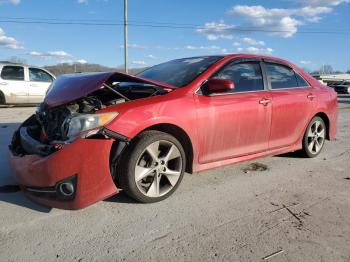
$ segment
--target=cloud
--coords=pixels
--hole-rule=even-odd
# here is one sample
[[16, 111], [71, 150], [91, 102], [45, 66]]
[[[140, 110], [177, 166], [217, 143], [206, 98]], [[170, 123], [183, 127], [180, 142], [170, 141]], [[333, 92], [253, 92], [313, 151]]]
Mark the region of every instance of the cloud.
[[70, 59], [61, 59], [57, 62], [63, 64], [84, 64], [89, 63], [84, 59], [80, 59], [76, 60]]
[[336, 6], [342, 3], [350, 3], [350, 0], [298, 0], [296, 1], [305, 5], [314, 6]]
[[131, 64], [138, 65], [146, 65], [146, 62], [142, 60], [135, 60], [131, 62], [133, 63]]
[[23, 47], [14, 37], [10, 37], [6, 35], [5, 31], [1, 28], [0, 29], [0, 47], [4, 47], [10, 49], [23, 49]]
[[21, 0], [0, 0], [0, 4], [8, 4], [19, 5], [21, 2]]
[[37, 57], [46, 58], [46, 59], [54, 57], [59, 58], [65, 58], [73, 56], [65, 51], [52, 51], [44, 52], [32, 51], [27, 54], [29, 55]]
[[84, 59], [78, 59], [80, 60], [76, 60], [75, 63], [82, 64], [84, 64], [89, 63]]
[[246, 37], [242, 39], [243, 42], [248, 45], [257, 45], [264, 46], [265, 44], [265, 42], [263, 41], [259, 41], [252, 38]]
[[157, 57], [151, 54], [150, 54], [146, 56], [149, 58], [152, 59], [157, 59]]
[[[333, 11], [332, 7], [340, 4], [341, 3], [349, 3], [350, 0], [313, 0], [309, 1], [303, 0], [298, 0], [302, 7], [296, 8], [266, 8], [261, 5], [254, 5], [250, 6], [246, 5], [235, 5], [228, 11], [228, 15], [235, 18], [235, 21], [240, 21], [240, 24], [228, 24], [221, 21], [219, 23], [215, 22], [207, 22], [201, 27], [197, 28], [197, 32], [205, 35], [208, 40], [229, 39], [233, 39], [235, 35], [240, 34], [240, 35], [256, 31], [266, 32], [266, 34], [278, 36], [286, 38], [293, 36], [298, 30], [299, 26], [309, 22], [319, 22], [325, 14], [329, 14]], [[250, 45], [262, 45], [262, 43], [250, 41], [247, 38], [246, 43]]]
[[77, 0], [77, 3], [80, 4], [88, 4], [88, 0]]
[[189, 45], [185, 46], [185, 49], [190, 50], [219, 50], [222, 48], [220, 47], [215, 45], [207, 46], [198, 46]]
[[252, 46], [244, 48], [241, 47], [238, 47], [236, 50], [240, 52], [242, 52], [254, 54], [270, 54], [274, 51], [273, 50], [272, 48], [259, 48]]
[[306, 60], [302, 60], [301, 59], [300, 64], [305, 65], [307, 65], [311, 63], [311, 61]]
[[205, 23], [203, 27], [198, 28], [196, 31], [205, 35], [206, 35], [207, 39], [209, 40], [228, 39], [233, 39], [233, 35], [232, 31], [235, 27], [234, 25], [230, 25], [226, 24], [223, 22], [218, 23], [214, 22], [207, 22], [209, 23]]
[[258, 30], [265, 31], [268, 33], [285, 37], [290, 37], [297, 32], [298, 26], [303, 24], [305, 21], [316, 22], [322, 19], [320, 15], [332, 12], [332, 8], [325, 6], [306, 6], [299, 8], [266, 8], [260, 5], [255, 6], [237, 5], [232, 7], [229, 13], [232, 16], [241, 18], [243, 20], [247, 27], [251, 27]]
[[[135, 44], [128, 44], [128, 48], [139, 49], [148, 49], [148, 47], [143, 45]], [[120, 48], [124, 48], [124, 45], [120, 45]]]

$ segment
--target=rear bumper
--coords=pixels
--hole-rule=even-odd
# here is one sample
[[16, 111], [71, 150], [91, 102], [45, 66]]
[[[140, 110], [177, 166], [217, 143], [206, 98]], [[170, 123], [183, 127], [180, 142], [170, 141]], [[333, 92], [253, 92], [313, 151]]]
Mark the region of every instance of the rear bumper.
[[[37, 202], [47, 206], [65, 209], [78, 209], [83, 208], [117, 193], [118, 191], [111, 176], [109, 163], [110, 155], [113, 139], [84, 139], [80, 138], [70, 144], [66, 145], [61, 149], [48, 156], [30, 155], [16, 156], [10, 151], [10, 161], [15, 178], [22, 189], [27, 196]], [[75, 193], [73, 199], [63, 199], [56, 196], [54, 191], [50, 194], [44, 193], [45, 189], [55, 190], [59, 182], [70, 178], [75, 176]], [[38, 190], [33, 193], [33, 188]]]

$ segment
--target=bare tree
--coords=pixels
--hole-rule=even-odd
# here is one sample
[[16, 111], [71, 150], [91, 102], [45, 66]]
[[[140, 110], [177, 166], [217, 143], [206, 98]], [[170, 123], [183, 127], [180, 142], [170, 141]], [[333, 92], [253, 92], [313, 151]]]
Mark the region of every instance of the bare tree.
[[334, 71], [331, 65], [326, 64], [322, 66], [319, 71], [321, 74], [332, 74]]
[[8, 62], [22, 64], [26, 64], [27, 62], [26, 60], [16, 56], [12, 56], [6, 60], [10, 61]]

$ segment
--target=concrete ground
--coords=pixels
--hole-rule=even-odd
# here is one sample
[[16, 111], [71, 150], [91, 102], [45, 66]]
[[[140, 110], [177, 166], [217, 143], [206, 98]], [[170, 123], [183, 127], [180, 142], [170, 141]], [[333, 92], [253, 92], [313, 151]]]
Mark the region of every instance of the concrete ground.
[[[247, 171], [250, 163], [242, 163], [197, 174], [185, 176], [177, 192], [165, 201], [153, 204], [138, 204], [121, 194], [80, 211], [68, 211], [46, 208], [33, 203], [25, 198], [21, 192], [9, 193], [0, 190], [0, 261], [193, 261], [350, 261], [350, 96], [340, 96], [339, 132], [336, 141], [327, 143], [322, 153], [316, 159], [304, 159], [291, 154], [265, 158], [254, 161], [266, 165], [269, 170]], [[36, 108], [0, 108], [0, 186], [14, 183], [9, 171], [7, 159], [7, 147], [12, 133], [21, 121], [28, 117]]]

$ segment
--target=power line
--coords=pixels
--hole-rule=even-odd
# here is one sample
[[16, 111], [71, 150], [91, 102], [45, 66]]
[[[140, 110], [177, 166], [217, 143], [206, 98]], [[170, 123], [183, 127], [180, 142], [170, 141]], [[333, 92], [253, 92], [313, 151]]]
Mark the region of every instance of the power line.
[[[48, 18], [33, 18], [17, 17], [13, 18], [9, 17], [0, 17], [0, 23], [28, 24], [35, 24], [58, 25], [70, 25], [93, 26], [125, 26], [123, 21], [108, 20], [98, 19], [93, 20], [77, 19], [70, 19]], [[210, 29], [226, 29], [221, 27], [215, 28], [208, 28], [201, 25], [191, 24], [186, 24], [163, 22], [141, 21], [129, 20], [128, 26], [135, 27], [163, 28], [176, 29], [203, 29], [201, 30]], [[235, 28], [229, 28], [230, 31], [243, 32], [252, 32], [275, 33], [288, 33], [311, 34], [321, 34], [344, 35], [350, 35], [350, 31], [336, 31], [331, 29], [325, 30], [311, 30], [299, 31], [295, 32], [290, 30], [272, 30], [250, 27], [237, 27]]]

